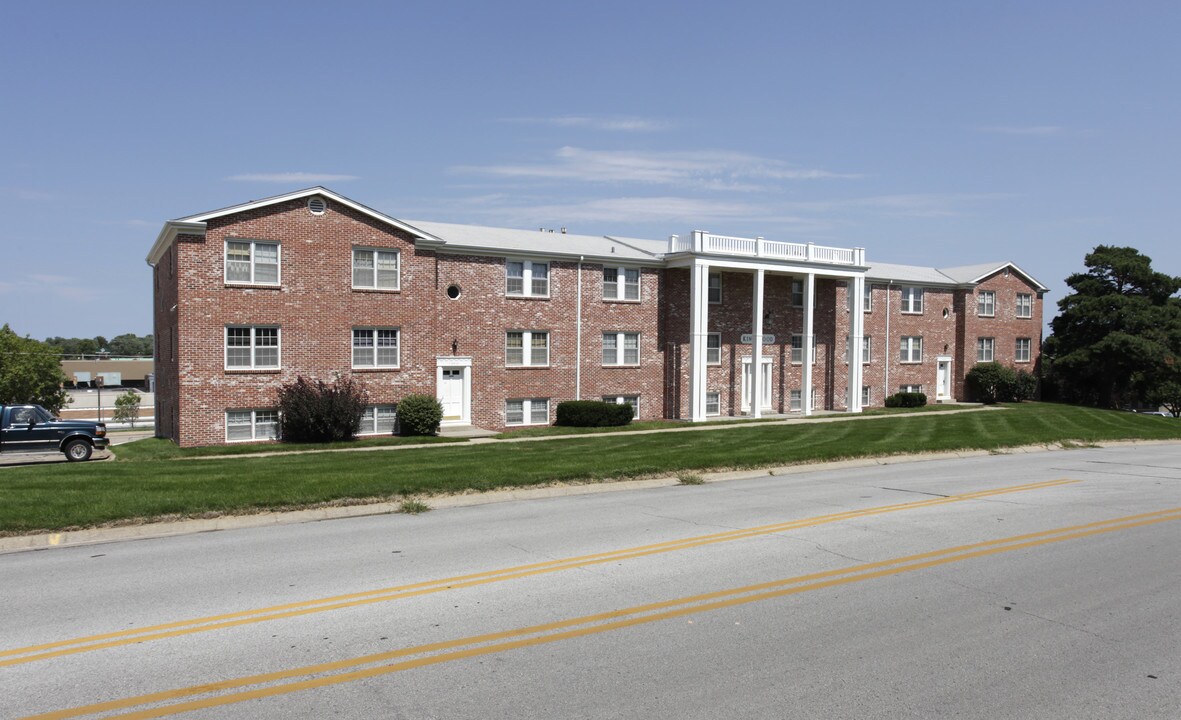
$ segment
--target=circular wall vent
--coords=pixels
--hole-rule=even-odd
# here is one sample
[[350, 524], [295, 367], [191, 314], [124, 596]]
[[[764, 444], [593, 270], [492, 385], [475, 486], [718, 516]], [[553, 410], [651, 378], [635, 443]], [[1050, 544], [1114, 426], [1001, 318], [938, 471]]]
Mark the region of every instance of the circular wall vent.
[[457, 285], [453, 284], [446, 287], [446, 292], [447, 296], [451, 299], [456, 299], [460, 297], [461, 293], [461, 288]]
[[315, 196], [308, 199], [307, 207], [310, 212], [315, 215], [322, 215], [325, 213], [327, 205], [325, 199], [319, 196]]

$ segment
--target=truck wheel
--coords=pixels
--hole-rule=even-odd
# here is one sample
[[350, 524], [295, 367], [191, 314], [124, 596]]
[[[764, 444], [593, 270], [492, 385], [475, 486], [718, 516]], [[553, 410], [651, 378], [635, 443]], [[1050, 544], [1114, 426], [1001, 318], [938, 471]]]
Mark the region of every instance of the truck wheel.
[[76, 439], [67, 443], [63, 451], [69, 461], [72, 462], [87, 461], [91, 456], [92, 452], [92, 448], [89, 442], [80, 439]]

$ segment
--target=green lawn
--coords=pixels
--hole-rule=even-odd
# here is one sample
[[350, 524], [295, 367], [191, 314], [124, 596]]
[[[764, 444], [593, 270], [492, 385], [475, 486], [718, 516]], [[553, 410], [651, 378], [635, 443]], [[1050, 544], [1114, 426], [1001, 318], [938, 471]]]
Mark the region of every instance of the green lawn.
[[467, 441], [461, 438], [384, 436], [380, 437], [359, 438], [353, 441], [314, 444], [272, 443], [181, 448], [168, 440], [151, 438], [118, 445], [112, 448], [120, 462], [127, 461], [136, 462], [150, 460], [164, 460], [186, 458], [245, 455], [249, 454], [301, 452], [352, 448], [444, 443], [461, 443]]
[[9, 534], [87, 526], [130, 519], [246, 512], [257, 509], [295, 507], [360, 498], [384, 498], [543, 484], [558, 481], [595, 481], [727, 468], [748, 468], [890, 454], [963, 449], [993, 449], [1032, 444], [1084, 443], [1120, 439], [1181, 439], [1181, 421], [1169, 418], [1048, 404], [1028, 403], [999, 410], [955, 414], [926, 413], [788, 425], [748, 424], [741, 427], [693, 432], [575, 437], [536, 442], [447, 446], [379, 452], [301, 454], [260, 458], [231, 458], [190, 461], [158, 458], [159, 451], [127, 452], [133, 444], [116, 447], [123, 461], [0, 468], [0, 533]]

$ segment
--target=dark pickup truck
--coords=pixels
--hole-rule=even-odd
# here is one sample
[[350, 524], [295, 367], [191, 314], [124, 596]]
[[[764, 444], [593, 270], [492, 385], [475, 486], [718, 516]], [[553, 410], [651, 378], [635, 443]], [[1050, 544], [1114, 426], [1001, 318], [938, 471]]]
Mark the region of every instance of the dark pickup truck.
[[55, 417], [46, 409], [38, 405], [0, 405], [0, 453], [8, 454], [19, 453], [62, 452], [70, 462], [89, 460], [94, 449], [105, 449], [110, 442], [106, 437], [106, 425], [100, 422], [63, 420]]

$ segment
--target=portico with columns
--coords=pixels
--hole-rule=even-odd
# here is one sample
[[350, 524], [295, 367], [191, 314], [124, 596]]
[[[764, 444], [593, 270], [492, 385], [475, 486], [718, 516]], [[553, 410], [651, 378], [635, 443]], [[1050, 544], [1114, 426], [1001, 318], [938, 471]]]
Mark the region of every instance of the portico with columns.
[[[771, 372], [764, 372], [764, 367], [771, 359], [763, 351], [773, 346], [790, 353], [792, 334], [801, 336], [799, 410], [805, 417], [814, 413], [815, 365], [814, 349], [819, 326], [832, 341], [834, 356], [839, 343], [847, 370], [844, 403], [846, 412], [860, 413], [863, 381], [862, 344], [864, 333], [865, 251], [861, 248], [842, 248], [716, 235], [698, 230], [685, 237], [671, 236], [666, 260], [668, 267], [689, 269], [689, 301], [688, 408], [680, 414], [693, 421], [703, 421], [708, 417], [709, 375], [708, 349], [711, 333], [711, 312], [721, 312], [728, 297], [711, 304], [711, 274], [718, 278], [715, 289], [721, 297], [721, 274], [750, 276], [750, 323], [729, 314], [730, 335], [741, 332], [731, 363], [742, 375], [742, 383], [729, 383], [731, 392], [736, 384], [741, 387], [741, 402], [732, 405], [730, 414], [738, 414], [738, 406], [752, 418], [762, 417]], [[767, 334], [767, 320], [786, 310], [802, 310], [798, 333], [791, 332], [786, 339]], [[803, 296], [785, 308], [767, 299], [767, 280], [788, 275], [797, 285], [790, 286], [793, 301], [797, 293]], [[843, 308], [829, 302], [821, 316], [817, 316], [817, 284], [823, 280], [836, 298], [836, 285], [845, 287]], [[778, 385], [785, 386], [784, 371], [793, 364], [783, 363]], [[838, 325], [847, 329], [847, 338], [841, 341]], [[828, 357], [829, 375], [838, 357]], [[838, 313], [847, 313], [847, 322], [838, 322]], [[749, 345], [749, 359], [742, 356]]]

